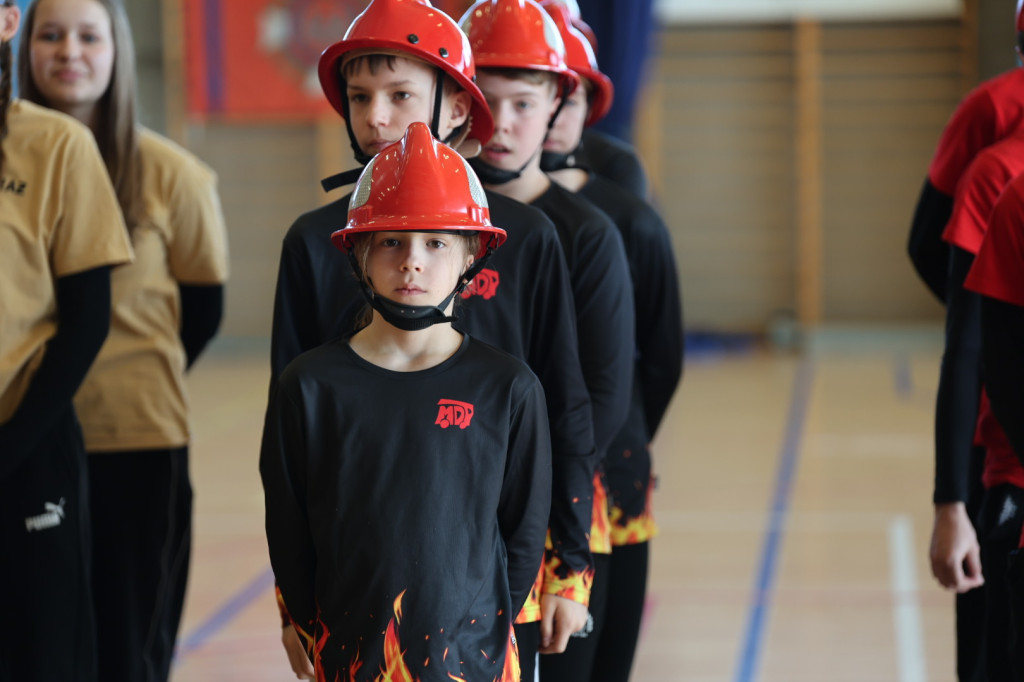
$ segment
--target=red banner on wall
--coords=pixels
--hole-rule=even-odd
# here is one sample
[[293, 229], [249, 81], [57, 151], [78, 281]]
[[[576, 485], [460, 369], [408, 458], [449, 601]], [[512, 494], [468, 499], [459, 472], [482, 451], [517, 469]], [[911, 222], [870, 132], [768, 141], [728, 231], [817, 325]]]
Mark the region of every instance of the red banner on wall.
[[342, 37], [352, 20], [365, 8], [366, 0], [183, 0], [186, 50], [187, 112], [194, 117], [214, 116], [237, 120], [284, 120], [307, 121], [333, 111], [323, 95], [316, 73], [317, 62], [322, 51]]

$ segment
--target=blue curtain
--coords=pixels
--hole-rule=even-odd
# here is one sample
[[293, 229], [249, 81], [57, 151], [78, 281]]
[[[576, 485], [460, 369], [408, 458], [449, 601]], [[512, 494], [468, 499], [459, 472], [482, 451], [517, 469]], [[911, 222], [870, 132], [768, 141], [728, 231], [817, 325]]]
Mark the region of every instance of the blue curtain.
[[653, 0], [578, 0], [582, 17], [594, 30], [598, 43], [598, 61], [601, 71], [611, 79], [615, 87], [615, 99], [609, 114], [594, 127], [625, 140], [631, 141], [635, 109], [638, 105], [636, 99], [644, 84], [646, 63], [651, 49], [653, 29]]
[[[24, 15], [31, 0], [15, 0], [14, 4], [20, 8], [22, 13], [22, 20], [21, 27], [12, 42], [12, 50], [16, 60], [17, 58], [18, 44], [24, 29]], [[18, 92], [17, 72], [15, 67], [12, 85], [12, 91], [16, 97]]]

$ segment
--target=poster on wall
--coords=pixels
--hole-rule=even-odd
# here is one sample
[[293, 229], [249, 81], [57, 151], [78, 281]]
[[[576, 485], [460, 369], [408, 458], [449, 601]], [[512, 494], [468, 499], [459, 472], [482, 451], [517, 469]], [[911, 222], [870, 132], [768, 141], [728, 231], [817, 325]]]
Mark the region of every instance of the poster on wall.
[[187, 112], [192, 119], [212, 117], [223, 120], [244, 121], [308, 121], [332, 111], [322, 93], [316, 71], [320, 53], [343, 36], [349, 24], [365, 8], [366, 0], [183, 0], [187, 97]]

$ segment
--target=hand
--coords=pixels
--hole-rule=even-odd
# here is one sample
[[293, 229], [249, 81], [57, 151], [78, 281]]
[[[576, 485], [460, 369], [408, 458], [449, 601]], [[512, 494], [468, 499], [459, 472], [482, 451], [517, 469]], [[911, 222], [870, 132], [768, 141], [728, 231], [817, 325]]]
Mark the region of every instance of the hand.
[[586, 606], [577, 602], [551, 594], [544, 594], [541, 598], [541, 609], [540, 644], [538, 650], [540, 654], [557, 654], [565, 651], [570, 635], [586, 626], [589, 611]]
[[980, 555], [980, 549], [975, 530], [968, 518], [964, 502], [936, 504], [930, 551], [932, 573], [943, 587], [963, 593], [984, 584]]
[[282, 628], [282, 644], [286, 651], [293, 672], [298, 680], [315, 680], [315, 675], [312, 665], [308, 657], [300, 636], [293, 626], [289, 625]]

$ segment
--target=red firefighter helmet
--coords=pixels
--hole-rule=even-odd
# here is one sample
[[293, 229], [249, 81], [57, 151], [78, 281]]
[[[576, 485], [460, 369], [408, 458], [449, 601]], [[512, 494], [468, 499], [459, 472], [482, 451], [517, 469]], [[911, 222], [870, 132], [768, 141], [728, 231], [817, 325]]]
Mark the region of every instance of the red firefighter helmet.
[[572, 26], [582, 33], [590, 44], [595, 53], [597, 52], [597, 40], [596, 35], [591, 27], [583, 20], [577, 0], [543, 0], [539, 3], [543, 6], [550, 4], [559, 4], [565, 7], [568, 11]]
[[343, 38], [326, 49], [320, 57], [318, 68], [319, 79], [325, 95], [337, 112], [345, 117], [345, 96], [340, 70], [345, 56], [356, 51], [372, 52], [376, 50], [386, 54], [406, 54], [439, 68], [471, 95], [470, 126], [466, 136], [486, 143], [493, 133], [493, 119], [482, 94], [475, 83], [475, 66], [468, 40], [455, 22], [448, 15], [433, 7], [428, 0], [372, 0], [363, 12], [352, 22]]
[[490, 250], [501, 245], [506, 239], [506, 231], [491, 224], [487, 200], [482, 185], [463, 157], [451, 148], [435, 139], [426, 124], [417, 122], [410, 125], [403, 139], [383, 149], [363, 170], [352, 194], [346, 226], [332, 234], [332, 242], [343, 251], [350, 251], [353, 245], [351, 236], [359, 233], [380, 231], [447, 232], [478, 232], [482, 235], [480, 250], [476, 255], [479, 260]]
[[474, 4], [458, 22], [467, 34], [478, 68], [503, 68], [537, 70], [550, 72], [558, 76], [560, 95], [569, 95], [579, 83], [578, 77], [565, 63], [565, 46], [553, 21], [533, 0], [482, 0]]
[[581, 77], [587, 79], [593, 86], [593, 98], [585, 125], [592, 125], [605, 116], [611, 107], [614, 94], [613, 84], [609, 78], [599, 71], [595, 55], [590, 43], [580, 31], [573, 25], [570, 9], [560, 0], [542, 0], [541, 5], [553, 19], [565, 44], [567, 65]]

